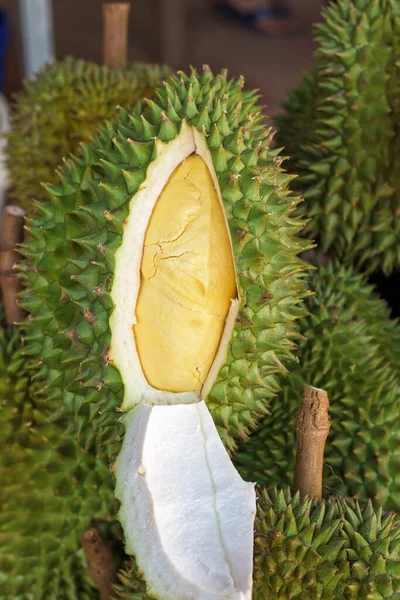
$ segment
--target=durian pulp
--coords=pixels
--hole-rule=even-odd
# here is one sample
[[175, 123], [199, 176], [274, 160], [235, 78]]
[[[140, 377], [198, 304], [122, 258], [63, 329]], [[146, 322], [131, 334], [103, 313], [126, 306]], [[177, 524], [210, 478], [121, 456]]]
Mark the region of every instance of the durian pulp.
[[141, 279], [136, 311], [137, 322], [133, 327], [141, 366], [148, 382], [155, 388], [173, 392], [200, 391], [206, 379], [217, 352], [231, 303], [237, 294], [231, 246], [226, 222], [213, 180], [206, 164], [200, 156], [193, 154], [181, 163], [173, 172], [157, 201], [146, 232], [141, 268]]

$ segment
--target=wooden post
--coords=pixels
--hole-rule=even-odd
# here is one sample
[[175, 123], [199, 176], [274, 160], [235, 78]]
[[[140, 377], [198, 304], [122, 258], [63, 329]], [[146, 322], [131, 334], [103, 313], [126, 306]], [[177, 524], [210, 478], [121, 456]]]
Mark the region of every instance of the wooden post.
[[101, 538], [97, 530], [93, 528], [85, 531], [81, 538], [81, 543], [86, 555], [91, 575], [100, 593], [101, 600], [109, 600], [114, 597], [113, 585], [117, 580], [117, 568], [111, 550]]
[[127, 63], [128, 43], [128, 21], [130, 6], [130, 2], [110, 3], [105, 2], [103, 6], [104, 32], [103, 62], [107, 67], [119, 69], [126, 68]]
[[297, 451], [294, 484], [295, 490], [314, 499], [322, 499], [322, 484], [324, 449], [330, 426], [329, 413], [329, 401], [326, 391], [311, 386], [305, 385], [301, 408], [297, 415], [296, 422]]
[[11, 325], [22, 320], [26, 313], [20, 308], [17, 302], [17, 295], [21, 288], [21, 284], [14, 267], [20, 257], [15, 247], [23, 241], [24, 229], [23, 231], [25, 211], [21, 208], [16, 206], [9, 205], [4, 208], [2, 219], [0, 237], [0, 283], [7, 324]]

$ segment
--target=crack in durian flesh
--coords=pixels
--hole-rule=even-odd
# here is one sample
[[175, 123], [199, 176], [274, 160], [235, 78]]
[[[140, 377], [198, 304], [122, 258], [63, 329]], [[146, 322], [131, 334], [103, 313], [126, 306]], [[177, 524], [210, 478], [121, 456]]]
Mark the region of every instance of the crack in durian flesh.
[[237, 292], [231, 245], [224, 215], [211, 175], [206, 164], [200, 156], [193, 154], [180, 164], [173, 172], [157, 201], [146, 232], [141, 267], [141, 281], [136, 310], [136, 323], [133, 327], [140, 361], [146, 379], [154, 388], [173, 392], [200, 391], [216, 356], [232, 299], [236, 298]]

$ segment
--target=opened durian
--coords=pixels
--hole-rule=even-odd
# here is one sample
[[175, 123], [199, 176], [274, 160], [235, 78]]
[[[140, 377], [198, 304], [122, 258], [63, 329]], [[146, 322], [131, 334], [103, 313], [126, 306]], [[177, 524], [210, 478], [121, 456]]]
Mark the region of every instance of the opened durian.
[[271, 405], [271, 415], [265, 419], [247, 443], [242, 446], [234, 459], [243, 477], [252, 477], [264, 486], [284, 484], [291, 485], [295, 460], [295, 419], [304, 384], [311, 383], [327, 390], [330, 400], [331, 431], [325, 451], [324, 483], [326, 491], [351, 496], [363, 501], [369, 498], [388, 509], [400, 510], [400, 485], [398, 474], [400, 455], [400, 384], [398, 367], [400, 359], [400, 324], [390, 318], [389, 308], [375, 293], [371, 285], [351, 269], [335, 264], [315, 270], [310, 281], [310, 288], [315, 294], [306, 300], [305, 307], [309, 314], [300, 320], [300, 330], [302, 337], [297, 354], [298, 362], [292, 365], [282, 392]]
[[[144, 102], [145, 109], [122, 113], [114, 123], [106, 125], [90, 146], [83, 145], [80, 156], [64, 166], [59, 185], [48, 186], [50, 202], [39, 203], [39, 212], [28, 226], [32, 239], [25, 247], [26, 262], [24, 276], [28, 287], [22, 304], [31, 315], [27, 331], [28, 352], [33, 357], [40, 356], [40, 374], [48, 396], [56, 399], [68, 411], [75, 412], [84, 436], [96, 432], [98, 452], [114, 452], [122, 431], [116, 423], [116, 407], [131, 408], [143, 398], [148, 402], [192, 402], [204, 397], [226, 447], [233, 450], [236, 439], [244, 439], [268, 409], [269, 402], [278, 390], [278, 382], [295, 345], [295, 319], [303, 313], [297, 306], [305, 292], [303, 281], [304, 263], [296, 256], [309, 244], [295, 237], [303, 223], [291, 216], [299, 201], [287, 189], [290, 178], [280, 168], [281, 159], [269, 146], [271, 140], [261, 122], [254, 92], [242, 92], [243, 80], [229, 81], [224, 73], [215, 77], [206, 69], [202, 74], [179, 75], [170, 79], [158, 93], [158, 100]], [[218, 292], [212, 290], [219, 282], [227, 294], [218, 306], [200, 309], [207, 312], [188, 332], [188, 340], [173, 368], [183, 381], [173, 380], [172, 368], [166, 365], [168, 334], [180, 341], [176, 318], [187, 328], [191, 313], [175, 317], [166, 307], [163, 314], [153, 307], [157, 284], [150, 270], [166, 264], [166, 271], [157, 276], [167, 282], [170, 272], [194, 266], [180, 254], [180, 245], [167, 244], [152, 254], [158, 243], [157, 232], [144, 238], [157, 198], [161, 197], [152, 218], [156, 228], [168, 218], [168, 208], [162, 208], [161, 193], [168, 207], [175, 185], [192, 191], [175, 208], [183, 222], [171, 220], [165, 235], [174, 236], [193, 219], [186, 237], [197, 236], [188, 252], [198, 252], [198, 278], [187, 268], [187, 279], [177, 291], [194, 312], [209, 292], [219, 304]], [[212, 192], [213, 202], [204, 210], [197, 234], [196, 182], [180, 181], [179, 169], [186, 169], [194, 160], [199, 177]], [[160, 338], [146, 350], [146, 331], [136, 319], [145, 304], [149, 309], [145, 326], [152, 336], [163, 336], [165, 346], [157, 357], [153, 348], [160, 347]], [[204, 346], [204, 365], [200, 355], [196, 356], [199, 340], [210, 341], [210, 347]], [[209, 274], [208, 260], [217, 267], [221, 258], [218, 274]], [[138, 296], [140, 280], [149, 276], [149, 292], [143, 285]], [[166, 336], [159, 328], [164, 321], [171, 328]], [[158, 382], [163, 367], [170, 380]], [[215, 229], [208, 234], [207, 225], [215, 222]], [[209, 332], [216, 326], [216, 332], [211, 343]], [[230, 274], [218, 281], [225, 268]], [[175, 258], [163, 260], [170, 250]], [[188, 365], [178, 364], [184, 355]], [[222, 250], [233, 254], [223, 259]], [[144, 242], [148, 246], [141, 262]]]
[[68, 57], [62, 61], [56, 62], [44, 67], [35, 78], [26, 82], [23, 90], [17, 94], [12, 110], [12, 129], [9, 135], [8, 152], [8, 166], [11, 176], [12, 196], [30, 215], [33, 209], [32, 200], [47, 200], [47, 195], [42, 186], [42, 182], [58, 182], [56, 170], [63, 158], [77, 151], [81, 142], [88, 142], [103, 120], [112, 118], [116, 111], [117, 106], [133, 106], [144, 97], [152, 96], [154, 87], [170, 74], [169, 68], [137, 63], [132, 64], [124, 71], [114, 70], [78, 59]]
[[287, 189], [289, 178], [280, 168], [280, 158], [269, 147], [270, 137], [260, 122], [254, 92], [242, 92], [243, 80], [228, 81], [225, 72], [215, 78], [207, 68], [203, 73], [172, 77], [157, 93], [158, 98], [131, 112], [123, 112], [62, 172], [60, 186], [48, 186], [52, 201], [39, 205], [41, 216], [32, 220], [30, 241], [25, 247], [27, 288], [24, 305], [31, 314], [27, 337], [31, 356], [42, 356], [41, 377], [64, 403], [64, 408], [78, 412], [78, 423], [90, 422], [90, 428], [100, 432], [102, 450], [105, 419], [113, 444], [117, 441], [116, 407], [126, 411], [124, 443], [115, 468], [120, 519], [123, 526], [127, 552], [134, 554], [152, 595], [167, 600], [185, 599], [212, 600], [246, 600], [251, 598], [255, 487], [241, 479], [233, 466], [216, 430], [231, 449], [267, 411], [270, 398], [276, 393], [279, 374], [285, 371], [282, 361], [291, 358], [299, 300], [306, 294], [303, 284], [304, 265], [296, 255], [308, 245], [295, 237], [303, 223], [290, 217], [298, 202]]
[[[353, 500], [330, 498], [320, 503], [312, 503], [308, 498], [300, 498], [299, 494], [292, 495], [288, 490], [261, 491], [258, 501], [258, 510], [256, 519], [253, 600], [359, 600], [395, 600], [400, 598], [400, 525], [394, 514], [384, 514], [381, 509], [374, 510], [371, 501], [361, 506]], [[146, 591], [146, 584], [133, 561], [119, 576], [119, 584], [116, 588], [116, 597], [122, 600], [147, 600], [151, 598]]]
[[80, 543], [80, 536], [94, 523], [102, 528], [111, 539], [122, 539], [113, 509], [113, 478], [106, 463], [88, 452], [84, 452], [69, 434], [63, 421], [54, 421], [54, 407], [40, 396], [31, 366], [26, 360], [18, 330], [1, 327], [0, 332], [0, 536], [0, 600], [23, 598], [37, 600], [93, 600], [99, 597], [88, 570], [87, 561]]
[[305, 201], [300, 208], [301, 213], [310, 217], [306, 230], [307, 234], [318, 241], [319, 248], [344, 262], [367, 271], [382, 270], [386, 275], [400, 267], [400, 203], [398, 173], [399, 153], [399, 139], [397, 125], [399, 118], [398, 62], [400, 58], [400, 31], [398, 3], [392, 0], [343, 0], [329, 5], [323, 12], [323, 22], [317, 26], [318, 47], [314, 72], [305, 78], [286, 104], [284, 114], [278, 120], [278, 144], [286, 147], [290, 157], [290, 171], [299, 175], [293, 187], [304, 195]]

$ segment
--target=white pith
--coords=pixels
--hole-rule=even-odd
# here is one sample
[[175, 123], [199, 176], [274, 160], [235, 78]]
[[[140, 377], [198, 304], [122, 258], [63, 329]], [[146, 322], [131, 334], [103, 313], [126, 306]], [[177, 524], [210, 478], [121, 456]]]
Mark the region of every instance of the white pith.
[[[122, 243], [115, 256], [115, 270], [111, 294], [115, 307], [110, 319], [111, 343], [109, 357], [121, 373], [124, 384], [124, 396], [122, 409], [127, 410], [141, 402], [153, 405], [191, 404], [198, 402], [209, 393], [221, 367], [225, 362], [228, 345], [239, 308], [239, 299], [233, 300], [227, 318], [216, 357], [200, 392], [170, 392], [157, 389], [151, 386], [145, 378], [140, 361], [132, 328], [136, 322], [135, 312], [141, 280], [140, 271], [145, 236], [150, 218], [158, 198], [172, 173], [181, 162], [191, 154], [196, 153], [204, 160], [211, 174], [222, 208], [223, 203], [212, 159], [203, 135], [183, 121], [181, 131], [173, 141], [166, 143], [156, 140], [157, 157], [148, 167], [146, 179], [131, 200], [129, 214], [125, 224]], [[228, 235], [231, 241], [229, 229], [227, 224]]]
[[124, 418], [126, 432], [122, 449], [116, 464], [116, 496], [121, 500], [120, 519], [124, 529], [127, 552], [135, 555], [139, 569], [143, 572], [148, 588], [148, 593], [163, 600], [250, 600], [252, 584], [253, 525], [256, 508], [254, 485], [243, 481], [232, 464], [220, 439], [210, 414], [204, 402], [193, 405], [151, 406], [143, 404], [130, 411]]

